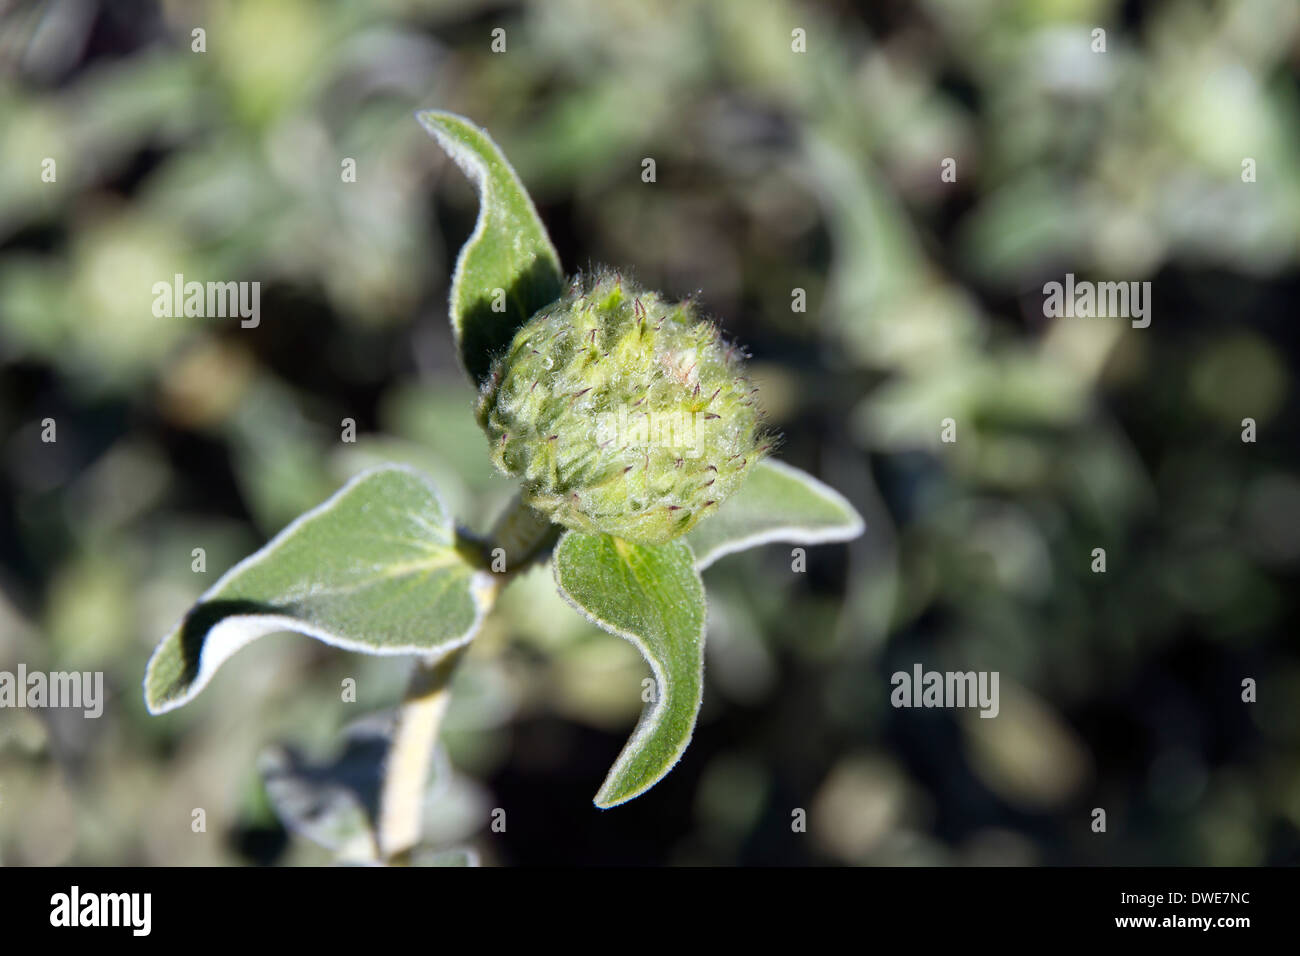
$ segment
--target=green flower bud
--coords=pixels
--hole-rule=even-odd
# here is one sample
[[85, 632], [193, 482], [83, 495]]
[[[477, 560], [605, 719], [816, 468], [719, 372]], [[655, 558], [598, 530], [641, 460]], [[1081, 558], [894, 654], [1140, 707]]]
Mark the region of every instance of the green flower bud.
[[480, 395], [476, 417], [490, 439], [492, 460], [501, 471], [522, 480], [526, 502], [558, 523], [583, 532], [604, 532], [640, 544], [662, 544], [684, 533], [715, 511], [772, 447], [738, 348], [724, 341], [713, 323], [699, 317], [693, 302], [671, 303], [656, 293], [639, 289], [617, 274], [605, 271], [574, 280], [565, 296], [539, 311], [517, 332], [508, 350], [496, 360]]

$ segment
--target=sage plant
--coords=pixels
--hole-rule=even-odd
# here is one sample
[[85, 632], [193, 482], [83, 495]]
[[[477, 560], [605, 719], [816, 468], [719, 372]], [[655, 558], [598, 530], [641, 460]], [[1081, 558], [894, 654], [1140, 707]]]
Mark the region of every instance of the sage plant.
[[477, 187], [481, 201], [477, 225], [459, 255], [451, 285], [450, 315], [461, 363], [480, 391], [474, 412], [485, 434], [484, 455], [520, 484], [517, 499], [486, 535], [460, 529], [427, 477], [395, 464], [365, 471], [220, 578], [157, 646], [144, 677], [148, 710], [159, 715], [189, 702], [237, 650], [269, 632], [294, 631], [352, 652], [414, 657], [414, 674], [385, 745], [380, 792], [363, 859], [402, 862], [421, 841], [421, 807], [455, 665], [512, 576], [538, 562], [550, 562], [559, 593], [580, 615], [638, 647], [653, 674], [653, 693], [634, 731], [594, 798], [597, 807], [610, 808], [643, 794], [667, 774], [688, 747], [702, 698], [706, 600], [701, 571], [726, 554], [768, 542], [814, 543], [849, 540], [863, 531], [863, 521], [843, 497], [814, 478], [773, 458], [774, 438], [763, 422], [756, 390], [745, 374], [744, 356], [692, 302], [674, 302], [605, 267], [566, 280], [548, 235], [514, 170], [484, 130], [453, 114], [430, 111], [416, 117]]

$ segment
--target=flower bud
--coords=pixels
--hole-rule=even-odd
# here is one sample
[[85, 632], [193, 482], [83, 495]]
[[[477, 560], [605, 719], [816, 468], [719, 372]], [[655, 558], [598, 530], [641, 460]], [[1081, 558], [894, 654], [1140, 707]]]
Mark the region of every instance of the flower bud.
[[713, 323], [700, 318], [692, 302], [671, 303], [609, 271], [574, 280], [564, 297], [539, 311], [517, 332], [508, 350], [496, 360], [480, 395], [476, 416], [490, 439], [492, 459], [500, 471], [522, 480], [525, 502], [561, 525], [584, 532], [603, 532], [640, 544], [662, 544], [680, 535], [714, 512], [772, 447], [738, 348], [724, 341]]

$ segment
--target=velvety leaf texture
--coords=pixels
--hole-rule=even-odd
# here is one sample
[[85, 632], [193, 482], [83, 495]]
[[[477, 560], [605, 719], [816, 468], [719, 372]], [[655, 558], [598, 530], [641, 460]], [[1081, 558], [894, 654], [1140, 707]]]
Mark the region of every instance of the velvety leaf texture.
[[563, 536], [554, 554], [554, 572], [561, 594], [596, 625], [635, 644], [650, 665], [655, 683], [655, 694], [594, 800], [599, 807], [612, 807], [640, 795], [655, 784], [675, 765], [690, 741], [702, 698], [704, 633], [706, 620], [706, 597], [689, 547], [679, 541], [657, 546], [636, 545], [607, 535], [591, 535], [570, 531]]
[[198, 601], [154, 652], [145, 675], [145, 700], [151, 712], [161, 713], [186, 703], [205, 686], [222, 663], [253, 639], [279, 631], [295, 631], [346, 649], [368, 653], [440, 655], [471, 640], [486, 610], [474, 569], [457, 551], [454, 526], [427, 480], [404, 467], [388, 466], [362, 473], [323, 504], [299, 517], [263, 548], [227, 572]]
[[[563, 289], [563, 276], [556, 252], [528, 194], [508, 161], [485, 131], [459, 115], [426, 110], [417, 114], [417, 119], [475, 185], [480, 195], [480, 213], [473, 233], [461, 249], [453, 277], [450, 307], [451, 319], [464, 367], [477, 384], [489, 374], [492, 357], [506, 349], [515, 333], [534, 312], [558, 299]], [[505, 307], [494, 311], [494, 303]]]

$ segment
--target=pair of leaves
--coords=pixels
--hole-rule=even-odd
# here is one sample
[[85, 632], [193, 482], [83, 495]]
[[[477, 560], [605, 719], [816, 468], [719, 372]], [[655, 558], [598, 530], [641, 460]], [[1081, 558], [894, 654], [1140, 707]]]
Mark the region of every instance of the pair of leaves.
[[[454, 525], [428, 482], [410, 469], [388, 466], [359, 475], [325, 503], [296, 520], [259, 551], [223, 576], [159, 645], [145, 674], [145, 698], [150, 711], [159, 714], [189, 702], [231, 655], [255, 638], [281, 630], [292, 630], [347, 649], [376, 654], [422, 654], [437, 658], [472, 639], [490, 602], [490, 584], [458, 548]], [[852, 539], [862, 532], [862, 520], [840, 495], [795, 468], [767, 460], [723, 506], [682, 540], [652, 549], [603, 536], [567, 533], [555, 548], [554, 569], [560, 592], [591, 621], [638, 646], [655, 676], [656, 694], [595, 799], [599, 806], [615, 806], [644, 792], [670, 770], [689, 743], [701, 701], [706, 603], [699, 571], [726, 554], [769, 541], [817, 543]], [[491, 355], [502, 350], [529, 315], [559, 297], [563, 280], [555, 250], [516, 174], [485, 132], [458, 116], [427, 111], [417, 117], [480, 190], [480, 215], [474, 232], [461, 251], [452, 285], [451, 317], [465, 369], [478, 381], [489, 372]], [[492, 308], [503, 294], [505, 311]]]
[[[256, 637], [284, 630], [296, 631], [336, 646], [375, 654], [414, 653], [440, 656], [472, 639], [487, 607], [482, 573], [457, 550], [454, 526], [427, 482], [410, 468], [386, 466], [359, 475], [325, 503], [295, 521], [258, 552], [232, 569], [206, 592], [155, 652], [145, 675], [145, 698], [151, 713], [166, 712], [191, 700], [230, 656]], [[851, 539], [861, 532], [861, 520], [833, 490], [791, 467], [767, 461], [713, 517], [685, 539], [655, 548], [633, 545], [610, 537], [566, 533], [553, 557], [557, 585], [568, 600], [597, 625], [634, 643], [646, 658], [655, 678], [656, 694], [595, 799], [599, 806], [615, 806], [644, 792], [670, 770], [689, 743], [702, 697], [705, 597], [698, 570], [725, 554], [764, 541], [814, 542]], [[709, 537], [695, 535], [717, 521]]]

